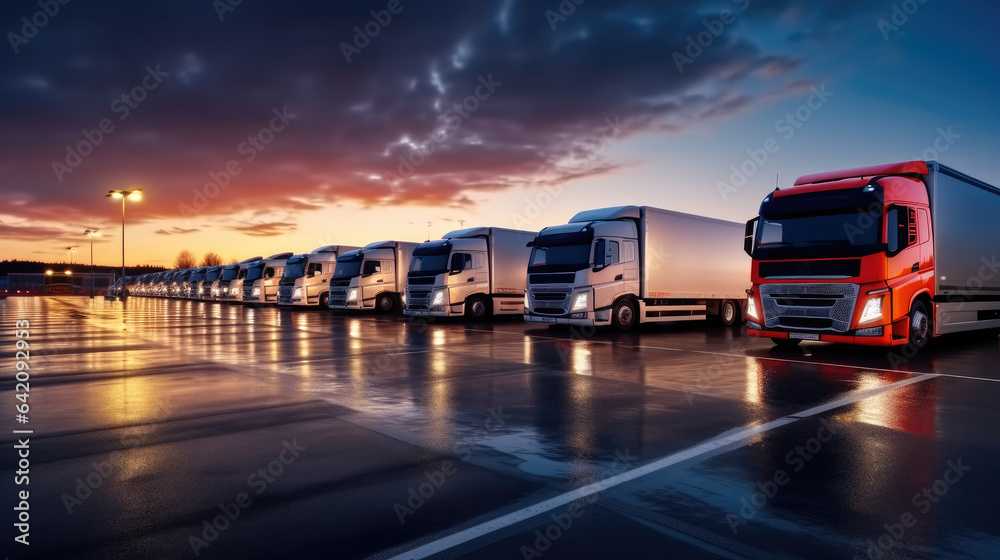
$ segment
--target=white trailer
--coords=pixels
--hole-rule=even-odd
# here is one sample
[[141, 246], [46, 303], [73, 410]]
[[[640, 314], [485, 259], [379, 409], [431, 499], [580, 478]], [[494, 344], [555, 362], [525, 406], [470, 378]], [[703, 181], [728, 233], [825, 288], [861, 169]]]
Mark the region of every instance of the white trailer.
[[381, 241], [366, 245], [364, 248], [342, 254], [330, 281], [329, 294], [329, 308], [336, 310], [373, 310], [383, 312], [398, 311], [401, 307], [408, 272], [413, 252], [418, 247], [419, 243], [399, 241]]
[[532, 252], [529, 264], [525, 319], [533, 322], [587, 326], [612, 325], [626, 331], [639, 323], [688, 321], [717, 316], [727, 325], [737, 324], [745, 316], [750, 260], [742, 250], [744, 224], [642, 206], [624, 206], [579, 212], [568, 224], [544, 228], [532, 243]]
[[346, 252], [358, 249], [356, 246], [328, 245], [314, 249], [311, 253], [295, 255], [286, 260], [284, 271], [279, 283], [278, 302], [280, 306], [304, 307], [309, 306], [327, 307], [329, 295], [329, 282], [334, 272], [339, 256]]
[[441, 240], [422, 243], [415, 249], [407, 278], [404, 315], [466, 316], [472, 319], [484, 319], [496, 314], [522, 314], [524, 310], [525, 271], [531, 249], [526, 246], [537, 236], [536, 232], [490, 227], [478, 227], [449, 232]]

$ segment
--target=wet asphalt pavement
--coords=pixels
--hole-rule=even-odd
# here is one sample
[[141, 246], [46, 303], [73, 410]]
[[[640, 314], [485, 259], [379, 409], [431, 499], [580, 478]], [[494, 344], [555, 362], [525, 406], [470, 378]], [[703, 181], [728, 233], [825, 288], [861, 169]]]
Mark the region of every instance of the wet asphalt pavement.
[[[135, 297], [125, 303], [69, 297], [0, 299], [0, 347], [4, 348], [0, 397], [4, 554], [12, 558], [497, 558], [1000, 558], [1000, 382], [1000, 342], [995, 333], [947, 337], [914, 358], [883, 350], [810, 343], [790, 352], [718, 325], [652, 326], [633, 333], [553, 331], [506, 318], [486, 325], [444, 321], [427, 324], [398, 317], [350, 315]], [[15, 423], [14, 322], [30, 321], [30, 410], [28, 424]], [[15, 429], [30, 429], [30, 485], [14, 485], [18, 462]], [[30, 546], [16, 543], [17, 490], [30, 489]]]

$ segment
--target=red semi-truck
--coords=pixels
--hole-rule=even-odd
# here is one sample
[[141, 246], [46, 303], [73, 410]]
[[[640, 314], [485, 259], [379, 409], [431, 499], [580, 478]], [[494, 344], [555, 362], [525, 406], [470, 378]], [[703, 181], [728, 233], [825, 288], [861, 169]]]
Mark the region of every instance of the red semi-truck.
[[796, 345], [804, 339], [878, 346], [910, 345], [920, 347], [941, 334], [1000, 328], [1000, 189], [933, 161], [911, 161], [803, 176], [792, 187], [777, 189], [764, 198], [758, 216], [747, 223], [744, 249], [752, 258], [747, 330], [750, 336], [769, 337], [778, 345]]

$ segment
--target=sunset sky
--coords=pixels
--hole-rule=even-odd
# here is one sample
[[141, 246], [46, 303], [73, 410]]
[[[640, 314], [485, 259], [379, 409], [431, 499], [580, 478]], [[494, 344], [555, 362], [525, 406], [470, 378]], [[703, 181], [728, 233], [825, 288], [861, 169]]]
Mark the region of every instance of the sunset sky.
[[[754, 216], [764, 193], [805, 173], [931, 157], [992, 184], [1000, 184], [1000, 36], [995, 29], [1000, 7], [989, 1], [725, 0], [720, 2], [503, 0], [460, 2], [385, 0], [366, 2], [191, 0], [108, 2], [9, 0], [0, 9], [6, 41], [0, 85], [0, 259], [69, 260], [68, 246], [77, 246], [76, 262], [88, 259], [87, 227], [105, 233], [94, 246], [97, 264], [120, 264], [120, 203], [103, 197], [109, 189], [144, 188], [143, 201], [127, 203], [128, 264], [170, 264], [181, 249], [236, 259], [282, 251], [305, 252], [325, 244], [361, 245], [382, 239], [421, 240], [464, 226], [488, 225], [534, 229], [565, 222], [576, 210], [625, 204], [645, 204], [743, 222]], [[221, 190], [205, 184], [229, 181]]]

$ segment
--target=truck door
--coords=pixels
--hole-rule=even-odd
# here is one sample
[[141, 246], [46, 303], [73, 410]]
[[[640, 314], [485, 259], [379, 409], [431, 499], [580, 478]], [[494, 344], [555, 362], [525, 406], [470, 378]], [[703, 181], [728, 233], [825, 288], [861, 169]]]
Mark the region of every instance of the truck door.
[[893, 318], [897, 318], [909, 312], [910, 301], [921, 285], [919, 272], [921, 268], [922, 250], [919, 242], [917, 209], [911, 206], [893, 205], [886, 210], [886, 242], [888, 258], [887, 269], [887, 280], [889, 287], [893, 289]]
[[594, 301], [595, 309], [608, 307], [612, 304], [614, 297], [620, 293], [625, 268], [621, 262], [621, 242], [617, 240], [598, 238], [594, 246]]

